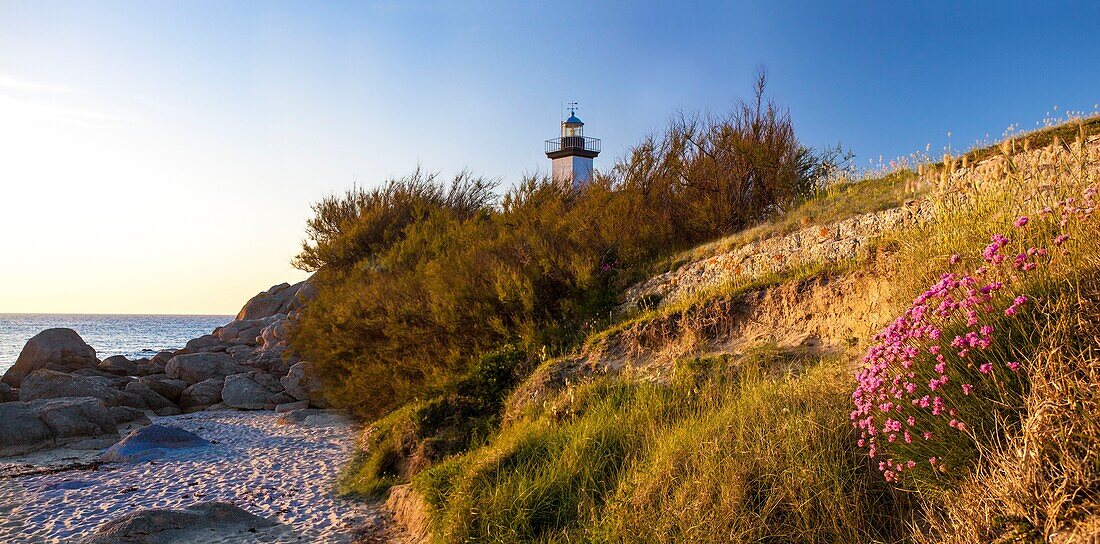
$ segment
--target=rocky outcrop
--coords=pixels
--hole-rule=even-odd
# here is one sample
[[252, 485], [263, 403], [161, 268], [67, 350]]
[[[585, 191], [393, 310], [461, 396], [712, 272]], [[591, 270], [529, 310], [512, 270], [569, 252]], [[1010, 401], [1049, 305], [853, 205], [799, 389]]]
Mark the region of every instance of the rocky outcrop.
[[246, 321], [264, 318], [279, 314], [287, 314], [301, 307], [312, 295], [312, 288], [307, 280], [293, 285], [285, 283], [274, 286], [264, 292], [259, 293], [247, 302], [236, 317], [236, 321]]
[[81, 544], [116, 544], [121, 543], [166, 544], [182, 542], [203, 542], [242, 541], [246, 539], [254, 541], [265, 541], [256, 535], [260, 530], [279, 526], [277, 522], [256, 516], [232, 504], [220, 502], [203, 502], [178, 510], [156, 508], [128, 513], [101, 526], [91, 535], [81, 540]]
[[150, 425], [133, 431], [122, 440], [108, 449], [101, 457], [103, 462], [130, 463], [143, 462], [160, 458], [175, 451], [186, 449], [200, 448], [210, 446], [210, 442], [188, 431], [174, 427], [162, 425]]
[[147, 374], [159, 374], [164, 373], [167, 362], [176, 355], [175, 350], [167, 350], [159, 352], [153, 357], [149, 361], [150, 372]]
[[130, 424], [148, 425], [151, 421], [144, 410], [139, 409], [126, 406], [114, 406], [109, 408], [109, 412], [114, 421], [117, 425]]
[[277, 314], [267, 317], [245, 320], [237, 320], [215, 330], [213, 334], [220, 342], [231, 345], [240, 344], [256, 346], [261, 333], [263, 329], [275, 323], [286, 319], [287, 314]]
[[293, 285], [279, 284], [249, 300], [235, 320], [187, 343], [183, 349], [162, 351], [150, 358], [133, 360], [119, 354], [99, 361], [94, 350], [72, 329], [49, 329], [38, 334], [27, 343], [17, 362], [0, 380], [0, 402], [6, 405], [0, 417], [7, 416], [0, 431], [0, 456], [68, 443], [78, 438], [117, 437], [117, 424], [149, 423], [150, 412], [163, 416], [203, 410], [273, 410], [279, 406], [283, 411], [327, 406], [320, 394], [320, 384], [307, 363], [301, 363], [287, 350], [287, 328], [302, 305], [313, 295], [308, 281]]
[[14, 365], [8, 370], [0, 380], [12, 387], [19, 387], [26, 376], [39, 369], [47, 369], [62, 372], [70, 372], [85, 368], [95, 368], [99, 362], [96, 358], [96, 352], [74, 330], [66, 328], [46, 329], [33, 337], [25, 345]]
[[778, 236], [749, 243], [727, 252], [689, 263], [675, 270], [655, 276], [628, 289], [618, 310], [622, 312], [638, 308], [656, 308], [698, 293], [704, 293], [740, 279], [758, 277], [797, 266], [839, 262], [869, 256], [873, 241], [886, 233], [922, 223], [932, 219], [936, 204], [932, 201], [914, 201], [898, 208], [858, 215], [828, 226], [811, 226], [785, 236]]
[[182, 380], [190, 384], [195, 384], [213, 378], [223, 378], [229, 375], [244, 372], [248, 370], [235, 362], [231, 356], [225, 353], [194, 353], [174, 356], [167, 364], [165, 370], [169, 376]]
[[89, 398], [53, 398], [55, 399], [37, 400], [27, 404], [50, 429], [58, 443], [70, 443], [84, 439], [99, 438], [107, 438], [112, 441], [117, 440], [117, 425], [109, 410], [101, 400]]
[[18, 401], [18, 392], [14, 390], [8, 385], [6, 383], [0, 382], [0, 403], [4, 403], [9, 402]]
[[[125, 391], [138, 395], [143, 401], [148, 408], [155, 411], [176, 406], [175, 402], [170, 400], [153, 389], [145, 382], [139, 380], [128, 383], [125, 387]], [[181, 389], [178, 393], [183, 393]], [[177, 394], [177, 403], [179, 398]]]
[[274, 409], [276, 413], [285, 413], [297, 410], [302, 410], [309, 407], [309, 402], [304, 400], [302, 401], [294, 401], [278, 404], [276, 405]]
[[216, 336], [212, 334], [208, 334], [191, 340], [187, 342], [184, 349], [191, 352], [216, 351], [226, 349], [222, 341]]

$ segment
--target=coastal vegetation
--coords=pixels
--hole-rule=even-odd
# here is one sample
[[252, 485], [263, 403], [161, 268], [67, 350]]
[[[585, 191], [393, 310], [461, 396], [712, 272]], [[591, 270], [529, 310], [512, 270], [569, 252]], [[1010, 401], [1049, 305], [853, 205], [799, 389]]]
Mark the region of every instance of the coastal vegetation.
[[[576, 190], [543, 178], [528, 178], [497, 200], [494, 183], [464, 172], [447, 182], [420, 171], [373, 190], [356, 189], [317, 203], [297, 265], [314, 272], [318, 293], [291, 332], [291, 346], [325, 378], [328, 399], [371, 422], [341, 486], [349, 494], [378, 498], [394, 485], [409, 483], [423, 500], [425, 522], [437, 542], [1037, 542], [1076, 538], [1100, 527], [1100, 405], [1095, 386], [1100, 376], [1100, 215], [1095, 204], [1099, 165], [1094, 118], [1078, 121], [940, 162], [926, 160], [862, 179], [845, 169], [838, 150], [812, 151], [799, 144], [786, 111], [765, 99], [763, 78], [754, 97], [726, 117], [680, 116], [663, 134], [645, 139], [605, 173]], [[675, 301], [651, 297], [638, 307], [620, 308], [624, 292], [641, 280], [763, 240], [905, 205], [914, 198], [933, 203], [925, 221], [881, 234], [859, 258], [830, 263], [801, 263], [761, 276], [736, 276]], [[755, 318], [773, 334], [748, 338], [740, 332]], [[782, 318], [793, 312], [810, 315], [793, 326]], [[805, 323], [822, 325], [812, 339]]]
[[757, 82], [755, 98], [723, 118], [679, 117], [662, 136], [647, 138], [607, 172], [577, 190], [547, 178], [530, 177], [494, 200], [491, 182], [463, 172], [447, 183], [421, 171], [371, 190], [358, 189], [317, 203], [297, 265], [315, 273], [318, 296], [304, 311], [291, 339], [297, 353], [314, 364], [329, 383], [331, 400], [366, 417], [378, 417], [411, 400], [449, 394], [483, 355], [512, 344], [527, 354], [528, 364], [566, 352], [607, 318], [621, 291], [642, 277], [655, 260], [775, 217], [818, 191], [833, 168], [835, 152], [815, 153], [798, 143], [788, 113], [765, 98], [763, 75]]

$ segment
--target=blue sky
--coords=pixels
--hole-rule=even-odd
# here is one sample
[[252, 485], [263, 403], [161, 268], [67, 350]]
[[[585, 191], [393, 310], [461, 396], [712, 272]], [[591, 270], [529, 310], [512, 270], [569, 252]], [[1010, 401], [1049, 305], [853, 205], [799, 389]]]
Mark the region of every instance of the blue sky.
[[[1100, 97], [1100, 9], [1093, 4], [845, 2], [841, 3], [443, 2], [0, 2], [0, 182], [7, 197], [0, 205], [0, 248], [39, 271], [0, 271], [0, 283], [34, 287], [0, 293], [0, 311], [232, 311], [248, 296], [271, 283], [301, 277], [287, 265], [300, 239], [309, 202], [355, 183], [368, 185], [422, 166], [447, 174], [465, 168], [512, 183], [525, 173], [548, 171], [541, 140], [555, 136], [562, 101], [577, 100], [588, 134], [604, 139], [599, 169], [646, 134], [659, 130], [676, 111], [724, 112], [748, 92], [756, 66], [769, 68], [771, 95], [790, 110], [802, 142], [815, 147], [840, 143], [856, 153], [860, 162], [946, 146], [963, 147], [1016, 123], [1025, 129], [1066, 109], [1093, 111]], [[109, 273], [74, 276], [70, 259]], [[76, 283], [64, 296], [47, 291], [59, 282]], [[56, 256], [61, 243], [73, 254], [68, 259]]]

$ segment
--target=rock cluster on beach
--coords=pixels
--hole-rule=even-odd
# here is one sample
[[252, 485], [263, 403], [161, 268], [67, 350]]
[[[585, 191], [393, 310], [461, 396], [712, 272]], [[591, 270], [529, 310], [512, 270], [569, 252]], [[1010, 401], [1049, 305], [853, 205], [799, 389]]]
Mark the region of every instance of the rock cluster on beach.
[[294, 285], [279, 284], [249, 300], [233, 321], [187, 343], [182, 349], [163, 351], [150, 358], [131, 360], [121, 355], [99, 360], [95, 351], [74, 330], [62, 328], [44, 330], [29, 340], [14, 365], [0, 378], [0, 456], [17, 455], [50, 447], [100, 448], [120, 440], [119, 427], [134, 423], [148, 424], [150, 416], [167, 416], [199, 411], [228, 409], [288, 411], [308, 407], [327, 408], [319, 393], [319, 384], [308, 363], [299, 360], [287, 350], [286, 333], [288, 325], [312, 295], [312, 285], [307, 280]]

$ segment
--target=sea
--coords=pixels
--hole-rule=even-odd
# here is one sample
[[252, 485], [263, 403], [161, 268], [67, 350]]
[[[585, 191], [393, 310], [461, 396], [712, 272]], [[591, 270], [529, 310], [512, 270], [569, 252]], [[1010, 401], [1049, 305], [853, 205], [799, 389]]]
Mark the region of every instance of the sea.
[[96, 349], [98, 358], [103, 359], [115, 355], [124, 355], [132, 359], [152, 356], [164, 349], [182, 348], [188, 340], [210, 333], [215, 328], [226, 324], [233, 320], [234, 316], [198, 315], [107, 315], [85, 314], [0, 314], [0, 376], [14, 364], [27, 340], [45, 329], [61, 327], [74, 329], [89, 344]]

